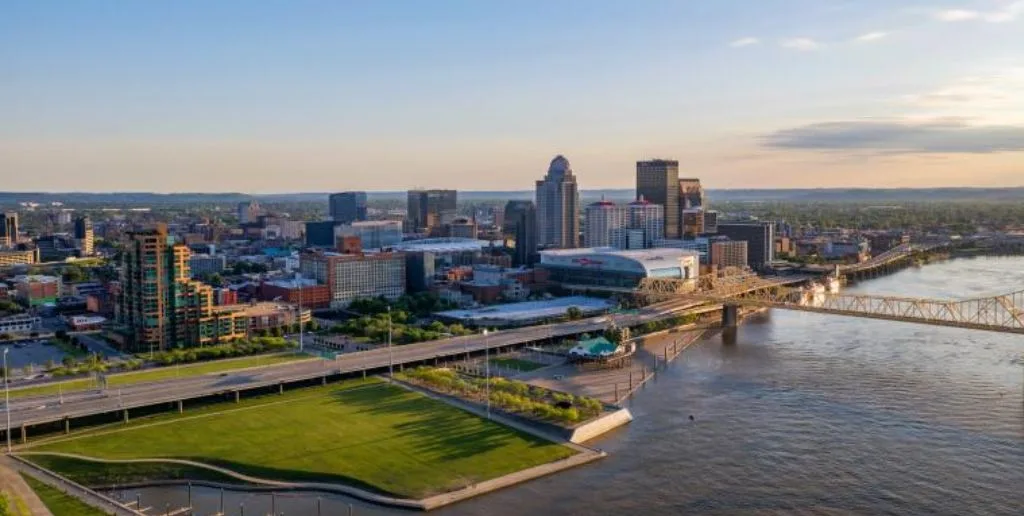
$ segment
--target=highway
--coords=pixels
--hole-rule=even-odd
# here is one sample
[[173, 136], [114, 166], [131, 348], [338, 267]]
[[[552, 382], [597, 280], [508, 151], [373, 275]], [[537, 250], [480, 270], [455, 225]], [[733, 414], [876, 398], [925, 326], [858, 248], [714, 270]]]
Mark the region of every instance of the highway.
[[62, 404], [56, 396], [50, 396], [15, 400], [11, 402], [11, 428], [63, 421], [67, 418], [75, 418], [197, 398], [207, 396], [314, 379], [330, 375], [385, 369], [391, 364], [395, 366], [482, 351], [486, 349], [525, 344], [546, 339], [604, 330], [612, 319], [619, 327], [631, 326], [672, 316], [703, 302], [688, 300], [678, 300], [651, 305], [635, 313], [596, 317], [561, 323], [493, 332], [486, 336], [479, 334], [387, 348], [341, 355], [335, 360], [318, 360], [283, 364], [230, 373], [224, 373], [125, 386], [120, 389], [109, 389], [105, 392], [89, 391], [64, 395]]

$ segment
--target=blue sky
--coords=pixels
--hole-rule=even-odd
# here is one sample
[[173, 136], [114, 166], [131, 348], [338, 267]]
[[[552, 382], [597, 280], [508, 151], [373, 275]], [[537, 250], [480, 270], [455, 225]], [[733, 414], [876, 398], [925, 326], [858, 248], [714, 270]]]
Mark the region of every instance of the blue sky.
[[416, 186], [474, 189], [529, 189], [555, 153], [568, 156], [584, 188], [630, 187], [637, 158], [679, 158], [683, 170], [713, 187], [1024, 185], [1024, 2], [1016, 0], [925, 2], [813, 0], [537, 1], [294, 1], [6, 2], [0, 26], [0, 178], [2, 190], [307, 191], [404, 189]]

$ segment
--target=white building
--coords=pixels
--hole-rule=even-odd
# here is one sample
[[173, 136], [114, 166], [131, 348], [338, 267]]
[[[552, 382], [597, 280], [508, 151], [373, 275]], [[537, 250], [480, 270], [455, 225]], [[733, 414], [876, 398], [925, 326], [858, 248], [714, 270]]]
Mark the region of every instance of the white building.
[[631, 289], [637, 287], [644, 278], [659, 278], [695, 281], [699, 274], [699, 253], [682, 249], [670, 249], [620, 250], [612, 248], [585, 248], [583, 249], [542, 251], [539, 266], [547, 270], [551, 282], [574, 286], [610, 287], [618, 289]]
[[538, 245], [542, 247], [557, 248], [578, 248], [579, 228], [579, 204], [578, 187], [575, 176], [567, 159], [560, 155], [552, 160], [545, 178], [536, 182], [536, 196], [538, 235]]
[[613, 232], [617, 240], [621, 238], [621, 229], [625, 227], [627, 218], [626, 208], [609, 201], [603, 200], [587, 205], [584, 214], [584, 247], [622, 247], [613, 243]]
[[584, 243], [586, 247], [613, 247], [619, 249], [641, 249], [653, 247], [655, 241], [660, 238], [664, 231], [664, 207], [641, 199], [625, 205], [619, 205], [603, 200], [587, 206], [584, 218]]
[[41, 317], [24, 314], [19, 314], [0, 318], [0, 333], [32, 332], [41, 328]]

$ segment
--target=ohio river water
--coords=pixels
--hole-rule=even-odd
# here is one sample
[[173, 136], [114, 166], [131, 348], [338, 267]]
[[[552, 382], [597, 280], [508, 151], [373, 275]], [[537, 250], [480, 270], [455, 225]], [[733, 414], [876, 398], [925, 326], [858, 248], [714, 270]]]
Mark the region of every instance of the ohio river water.
[[[1022, 395], [1024, 336], [774, 310], [742, 326], [735, 345], [724, 345], [720, 336], [690, 348], [633, 398], [629, 405], [636, 419], [630, 425], [589, 444], [610, 451], [610, 457], [596, 463], [475, 499], [435, 512], [440, 515], [597, 514], [947, 514], [1024, 515], [1024, 401]], [[965, 298], [1024, 289], [1024, 258], [976, 258], [935, 264], [856, 285], [847, 291], [938, 298]], [[226, 494], [226, 514], [238, 514], [239, 502], [245, 502], [245, 514], [266, 514], [270, 507], [266, 495]], [[400, 513], [340, 498], [324, 497], [323, 514], [346, 514], [352, 502], [355, 515]], [[143, 489], [144, 504], [162, 509], [166, 501], [183, 503], [182, 490]], [[278, 497], [277, 510], [289, 514], [315, 514], [313, 500]], [[215, 512], [219, 495], [196, 489], [197, 508]]]

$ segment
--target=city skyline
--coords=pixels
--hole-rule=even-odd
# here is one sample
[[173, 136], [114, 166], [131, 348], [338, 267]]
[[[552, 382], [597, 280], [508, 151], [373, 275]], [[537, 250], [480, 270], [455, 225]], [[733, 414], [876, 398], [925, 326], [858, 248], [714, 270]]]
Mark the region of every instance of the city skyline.
[[0, 166], [6, 191], [300, 192], [397, 191], [418, 188], [527, 191], [555, 154], [571, 160], [582, 190], [630, 187], [636, 161], [658, 158], [680, 160], [680, 177], [701, 177], [708, 188], [1024, 186], [1024, 1], [972, 0], [894, 5], [890, 2], [732, 1], [712, 3], [646, 2], [638, 6], [607, 2], [518, 3], [512, 6], [448, 2], [425, 4], [324, 3], [254, 4], [238, 2], [121, 5], [111, 10], [73, 3], [15, 3], [0, 22], [0, 64], [11, 73], [0, 85], [0, 106], [6, 122], [0, 130]]

